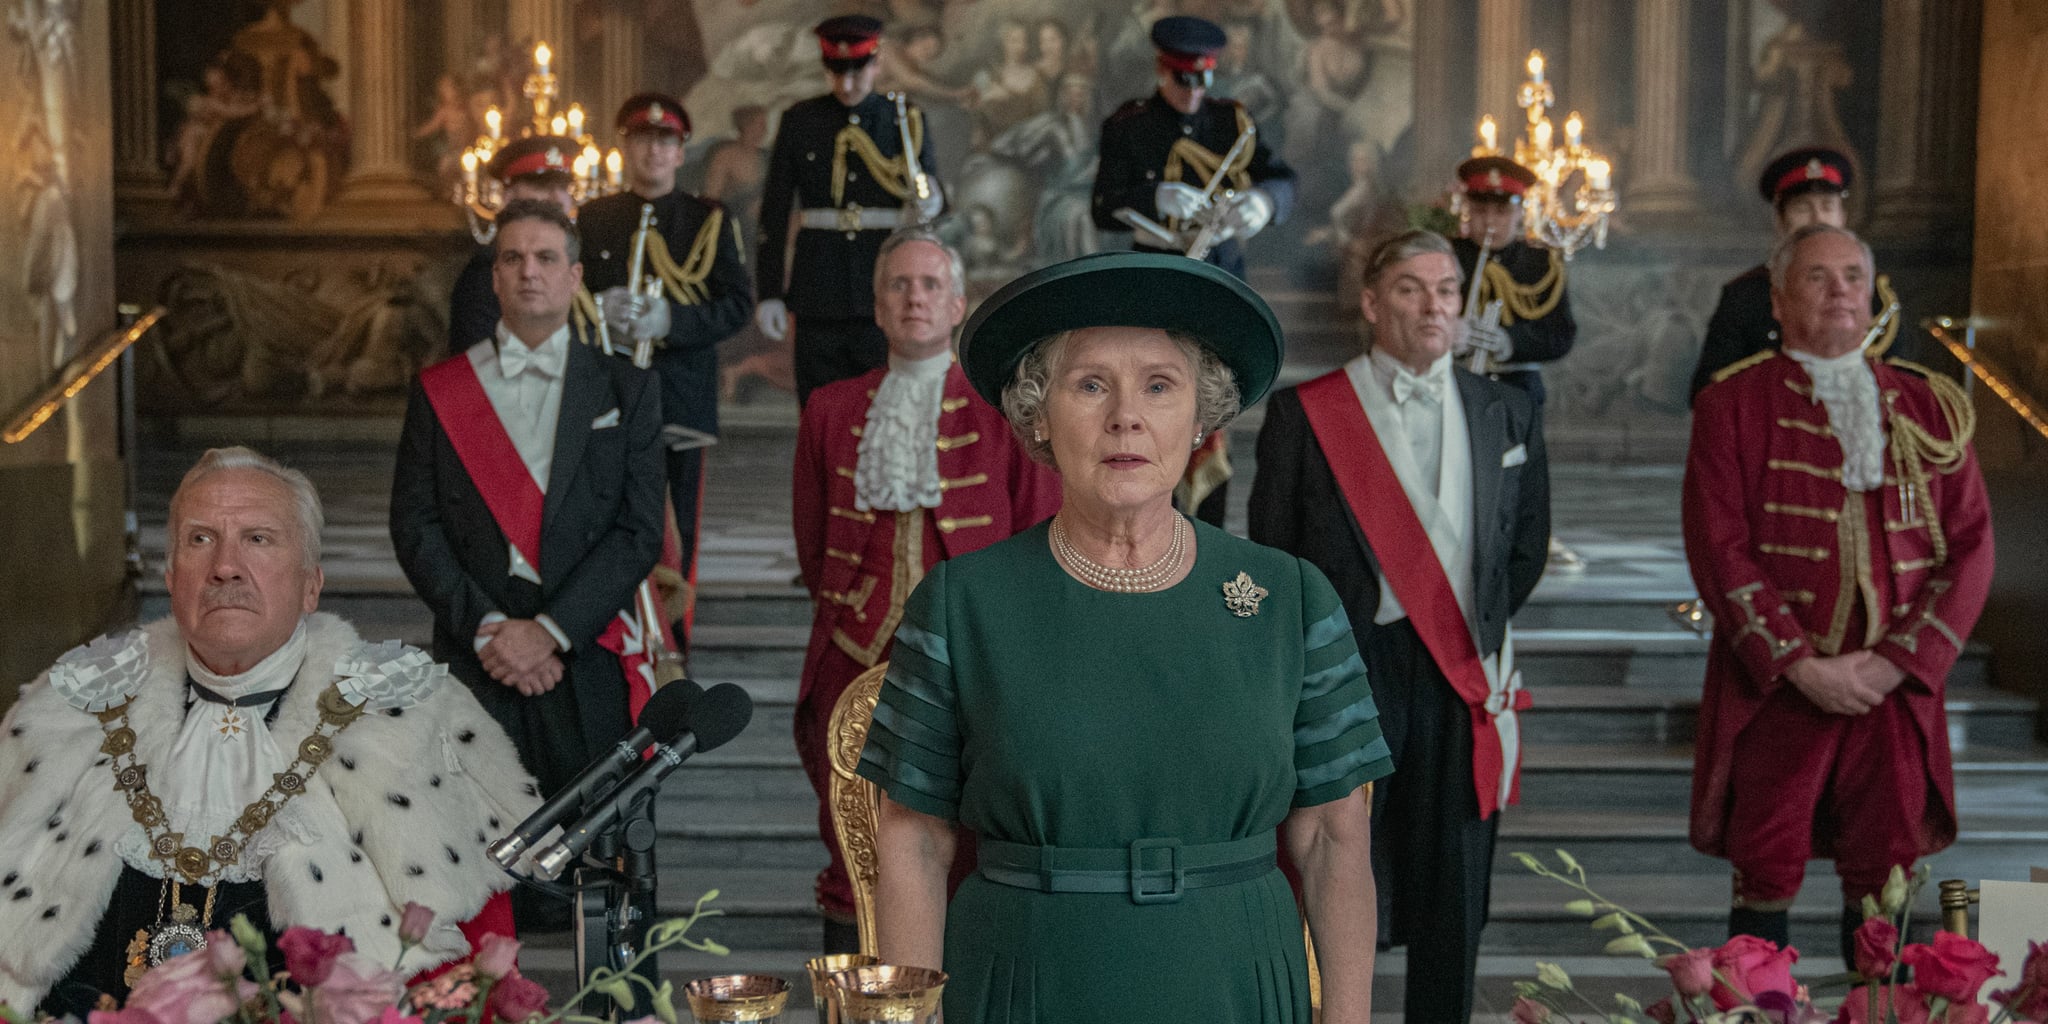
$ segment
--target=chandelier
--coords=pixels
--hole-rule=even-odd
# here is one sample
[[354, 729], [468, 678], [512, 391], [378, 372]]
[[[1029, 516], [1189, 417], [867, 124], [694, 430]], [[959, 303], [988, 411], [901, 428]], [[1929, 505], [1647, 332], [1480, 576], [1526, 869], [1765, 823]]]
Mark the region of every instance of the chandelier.
[[[1523, 196], [1524, 231], [1530, 242], [1559, 250], [1567, 261], [1589, 242], [1598, 249], [1606, 246], [1609, 219], [1618, 207], [1618, 196], [1612, 186], [1612, 161], [1584, 143], [1584, 119], [1574, 110], [1565, 120], [1562, 144], [1557, 140], [1549, 112], [1556, 102], [1555, 92], [1544, 76], [1545, 61], [1540, 51], [1531, 51], [1526, 65], [1529, 77], [1520, 87], [1516, 103], [1527, 112], [1525, 133], [1514, 141], [1512, 159], [1534, 173], [1537, 180]], [[1481, 118], [1478, 127], [1479, 144], [1472, 149], [1472, 156], [1499, 156], [1498, 128], [1491, 114]]]
[[531, 111], [530, 122], [508, 138], [507, 115], [495, 105], [486, 110], [484, 130], [460, 156], [461, 178], [452, 191], [455, 203], [464, 209], [472, 235], [481, 244], [488, 244], [495, 234], [495, 215], [504, 203], [504, 186], [487, 171], [492, 158], [512, 140], [539, 135], [560, 137], [574, 142], [580, 149], [570, 162], [571, 193], [578, 204], [622, 190], [622, 156], [617, 148], [601, 152], [593, 135], [586, 130], [586, 115], [580, 103], [570, 103], [565, 111], [557, 111], [561, 84], [552, 69], [553, 50], [542, 41], [533, 50], [533, 70], [527, 75], [522, 92]]

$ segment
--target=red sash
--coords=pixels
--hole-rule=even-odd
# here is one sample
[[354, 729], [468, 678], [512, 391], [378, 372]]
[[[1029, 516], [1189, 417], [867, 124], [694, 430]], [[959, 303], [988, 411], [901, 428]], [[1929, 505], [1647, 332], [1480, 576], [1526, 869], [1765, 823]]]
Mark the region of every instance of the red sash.
[[[1339, 370], [1301, 384], [1296, 390], [1307, 419], [1344, 498], [1378, 558], [1380, 570], [1442, 673], [1470, 709], [1473, 732], [1473, 778], [1482, 820], [1491, 815], [1497, 806], [1504, 771], [1513, 779], [1509, 803], [1518, 802], [1518, 765], [1504, 765], [1505, 756], [1496, 725], [1493, 694], [1472, 634], [1426, 531], [1410, 503], [1346, 372]], [[1530, 707], [1527, 692], [1516, 690], [1509, 711]]]
[[[529, 565], [539, 572], [545, 493], [534, 480], [496, 413], [469, 357], [459, 354], [423, 370], [420, 379], [425, 394], [460, 461], [501, 531]], [[627, 684], [629, 713], [635, 719], [652, 693], [652, 666], [640, 622], [623, 611], [611, 621], [596, 643], [620, 657]]]

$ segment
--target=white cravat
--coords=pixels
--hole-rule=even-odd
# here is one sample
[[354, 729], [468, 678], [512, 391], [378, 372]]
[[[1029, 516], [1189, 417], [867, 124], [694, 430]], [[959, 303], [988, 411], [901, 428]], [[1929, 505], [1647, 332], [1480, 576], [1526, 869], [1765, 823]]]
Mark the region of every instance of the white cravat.
[[1859, 492], [1873, 491], [1882, 485], [1885, 439], [1877, 383], [1863, 348], [1829, 358], [1787, 348], [1785, 353], [1803, 366], [1814, 382], [1814, 397], [1825, 406], [1830, 425], [1843, 451], [1842, 480], [1849, 490]]
[[[536, 485], [545, 493], [547, 489], [561, 401], [570, 334], [566, 324], [537, 347], [530, 348], [510, 332], [501, 321], [493, 338], [471, 347], [468, 354], [491, 405]], [[510, 574], [540, 585], [541, 575], [514, 546], [509, 555]]]
[[1399, 411], [1420, 478], [1419, 482], [1425, 493], [1436, 494], [1441, 478], [1444, 396], [1450, 373], [1450, 355], [1441, 356], [1420, 374], [1383, 352], [1373, 348], [1367, 355], [1373, 372]]
[[942, 500], [937, 461], [937, 426], [951, 354], [947, 352], [919, 360], [901, 359], [891, 354], [888, 373], [884, 376], [869, 407], [858, 450], [858, 459], [855, 471], [856, 509], [863, 510], [907, 511], [917, 508], [937, 508]]
[[[193, 846], [203, 844], [207, 838], [226, 833], [248, 805], [259, 798], [291, 761], [274, 742], [264, 718], [278, 698], [247, 706], [216, 703], [188, 693], [185, 720], [160, 777], [152, 771], [152, 781], [165, 802], [172, 832], [182, 832]], [[188, 651], [186, 668], [194, 683], [229, 701], [260, 693], [288, 688], [307, 657], [303, 620], [283, 646], [245, 672], [228, 677], [213, 673]], [[245, 858], [232, 874], [248, 878], [260, 877], [258, 865]]]
[[[1436, 557], [1468, 622], [1473, 615], [1473, 546], [1467, 541], [1472, 535], [1473, 474], [1478, 470], [1472, 463], [1462, 401], [1451, 382], [1449, 356], [1442, 357], [1420, 376], [1409, 372], [1408, 401], [1397, 400], [1394, 389], [1400, 375], [1386, 371], [1399, 364], [1371, 350], [1347, 363], [1344, 369], [1402, 487], [1403, 494], [1425, 529]], [[1383, 572], [1375, 623], [1388, 624], [1408, 615]], [[1437, 392], [1434, 403], [1421, 396], [1424, 390]], [[1419, 431], [1430, 436], [1419, 443], [1412, 435]]]

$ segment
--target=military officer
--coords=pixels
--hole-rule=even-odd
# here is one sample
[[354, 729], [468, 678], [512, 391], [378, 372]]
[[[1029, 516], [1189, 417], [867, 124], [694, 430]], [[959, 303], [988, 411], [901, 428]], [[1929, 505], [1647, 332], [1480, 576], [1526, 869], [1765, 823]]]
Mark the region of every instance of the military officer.
[[[625, 101], [615, 118], [622, 144], [627, 190], [586, 203], [580, 216], [586, 285], [599, 298], [615, 350], [628, 354], [642, 340], [652, 347], [652, 365], [659, 376], [669, 487], [680, 542], [685, 611], [692, 601], [703, 481], [703, 447], [718, 433], [716, 345], [744, 327], [754, 304], [738, 224], [719, 204], [683, 192], [674, 185], [691, 125], [686, 109], [671, 96], [647, 91]], [[643, 209], [651, 211], [651, 226], [641, 250], [641, 282], [628, 281]], [[655, 280], [659, 297], [652, 297], [645, 282]]]
[[[1845, 201], [1854, 183], [1854, 168], [1847, 154], [1828, 147], [1805, 147], [1783, 153], [1768, 164], [1757, 181], [1760, 195], [1773, 205], [1775, 226], [1780, 239], [1809, 224], [1846, 225]], [[1690, 386], [1690, 395], [1697, 396], [1722, 369], [1779, 345], [1779, 324], [1772, 312], [1768, 268], [1761, 263], [1726, 283], [1709, 324]], [[1899, 318], [1895, 317], [1871, 347], [1875, 355], [1885, 355], [1897, 340]], [[1886, 277], [1879, 275], [1873, 301], [1874, 312], [1896, 298]]]
[[[495, 153], [485, 172], [501, 184], [505, 204], [526, 198], [554, 202], [574, 219], [578, 210], [572, 187], [572, 165], [581, 147], [575, 140], [557, 136], [530, 136], [513, 141]], [[481, 244], [459, 274], [451, 295], [449, 329], [450, 354], [458, 354], [494, 333], [501, 313], [492, 282], [492, 247]], [[573, 335], [582, 343], [597, 343], [596, 306], [588, 290], [579, 287], [571, 318]]]
[[1545, 397], [1540, 365], [1567, 355], [1576, 337], [1576, 325], [1571, 312], [1564, 263], [1557, 251], [1533, 246], [1524, 240], [1521, 221], [1523, 196], [1536, 179], [1534, 172], [1503, 156], [1484, 156], [1468, 160], [1458, 166], [1460, 235], [1452, 244], [1466, 281], [1474, 280], [1482, 247], [1488, 252], [1487, 266], [1477, 289], [1477, 303], [1463, 311], [1470, 323], [1464, 355], [1482, 353], [1474, 368], [1526, 391], [1540, 408]]
[[[1204, 258], [1241, 277], [1244, 273], [1243, 241], [1272, 221], [1285, 219], [1294, 198], [1295, 174], [1259, 137], [1251, 116], [1237, 101], [1209, 96], [1219, 51], [1226, 45], [1225, 32], [1213, 23], [1197, 17], [1176, 15], [1158, 19], [1150, 34], [1157, 51], [1155, 94], [1125, 103], [1102, 123], [1099, 167], [1091, 202], [1096, 227], [1119, 232], [1132, 230], [1131, 213], [1180, 234], [1187, 219], [1203, 211], [1199, 196], [1221, 168], [1225, 173], [1217, 191], [1231, 190], [1214, 213], [1222, 239]], [[1133, 238], [1136, 249], [1184, 252], [1187, 245], [1140, 227]], [[1252, 141], [1233, 154], [1233, 147], [1249, 132]]]
[[[925, 222], [941, 213], [944, 202], [922, 113], [904, 98], [875, 93], [882, 23], [870, 17], [846, 14], [816, 25], [829, 92], [797, 103], [783, 113], [772, 147], [761, 207], [760, 254], [754, 283], [761, 300], [755, 319], [765, 335], [780, 341], [794, 333], [794, 367], [800, 403], [817, 387], [887, 365], [887, 343], [876, 323], [871, 281], [881, 243], [899, 226]], [[787, 244], [793, 220], [796, 234], [793, 255]]]

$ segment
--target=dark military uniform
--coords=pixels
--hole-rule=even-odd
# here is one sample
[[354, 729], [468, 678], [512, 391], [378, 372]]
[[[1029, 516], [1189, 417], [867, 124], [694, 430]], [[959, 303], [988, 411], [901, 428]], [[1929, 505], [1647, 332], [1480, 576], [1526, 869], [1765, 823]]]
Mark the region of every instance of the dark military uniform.
[[[1700, 356], [1690, 383], [1690, 395], [1694, 397], [1714, 380], [1720, 371], [1762, 352], [1778, 348], [1780, 327], [1773, 314], [1768, 267], [1760, 264], [1726, 283], [1708, 325]], [[1925, 350], [1917, 332], [1908, 332], [1901, 338], [1899, 324], [1903, 317], [1895, 317], [1884, 334], [1872, 344], [1873, 356], [1893, 355], [1913, 362], [1924, 361]], [[1873, 299], [1873, 313], [1881, 312], [1890, 293], [1889, 280], [1881, 275]]]
[[[1541, 406], [1545, 396], [1539, 363], [1557, 360], [1569, 353], [1577, 335], [1566, 287], [1566, 274], [1561, 257], [1553, 250], [1537, 248], [1517, 239], [1489, 253], [1488, 262], [1504, 267], [1517, 287], [1513, 296], [1501, 296], [1493, 281], [1482, 282], [1478, 298], [1479, 309], [1497, 299], [1503, 300], [1502, 323], [1513, 346], [1508, 360], [1488, 374], [1496, 379], [1520, 387]], [[1452, 245], [1468, 285], [1474, 273], [1480, 246], [1470, 239], [1453, 239]]]
[[[652, 362], [660, 380], [663, 421], [716, 435], [718, 385], [717, 344], [745, 327], [754, 303], [736, 222], [718, 204], [676, 190], [650, 201], [628, 191], [587, 202], [579, 215], [585, 287], [594, 294], [627, 283], [631, 250], [643, 203], [653, 205], [656, 219], [641, 273], [660, 276], [671, 316], [667, 343], [655, 346]], [[693, 577], [703, 481], [703, 449], [667, 452], [669, 483], [682, 548], [681, 566], [686, 577]], [[631, 355], [631, 339], [614, 338], [614, 346], [622, 357]]]
[[[1195, 114], [1183, 115], [1157, 94], [1126, 103], [1103, 122], [1100, 144], [1100, 163], [1091, 201], [1095, 226], [1105, 231], [1129, 231], [1113, 214], [1124, 207], [1159, 222], [1154, 194], [1160, 182], [1179, 182], [1203, 188], [1242, 132], [1254, 124], [1240, 103], [1226, 99], [1205, 98]], [[1273, 198], [1275, 221], [1284, 220], [1294, 198], [1295, 174], [1261, 139], [1233, 164], [1227, 184], [1235, 189], [1262, 188]], [[1206, 261], [1244, 277], [1243, 242], [1231, 238], [1211, 250]], [[1139, 242], [1137, 249], [1157, 251]]]
[[[899, 222], [891, 217], [907, 203], [901, 133], [893, 100], [874, 92], [850, 109], [828, 94], [798, 102], [783, 113], [773, 145], [761, 205], [760, 254], [754, 283], [760, 300], [782, 299], [793, 321], [795, 371], [800, 402], [816, 387], [887, 365], [887, 341], [874, 320], [873, 272], [881, 245]], [[830, 228], [806, 226], [798, 230], [785, 284], [785, 241], [790, 219], [804, 211], [836, 211], [844, 220]], [[920, 111], [908, 107], [920, 164], [936, 188], [933, 154]]]

